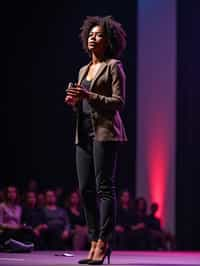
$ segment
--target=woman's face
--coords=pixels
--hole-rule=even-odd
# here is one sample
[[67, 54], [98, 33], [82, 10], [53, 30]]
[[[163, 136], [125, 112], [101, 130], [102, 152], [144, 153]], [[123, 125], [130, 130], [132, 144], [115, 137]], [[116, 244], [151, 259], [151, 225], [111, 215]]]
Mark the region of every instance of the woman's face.
[[7, 192], [7, 197], [9, 201], [14, 202], [16, 201], [17, 197], [17, 189], [14, 187], [8, 187]]
[[28, 192], [26, 196], [26, 200], [27, 204], [31, 206], [35, 206], [36, 204], [36, 196], [34, 192]]
[[94, 26], [89, 33], [88, 40], [88, 47], [89, 51], [102, 55], [104, 54], [107, 46], [107, 39], [104, 32], [103, 27], [96, 25], [98, 26]]
[[55, 191], [47, 191], [45, 195], [45, 198], [46, 204], [51, 205], [57, 204], [56, 203], [57, 200]]

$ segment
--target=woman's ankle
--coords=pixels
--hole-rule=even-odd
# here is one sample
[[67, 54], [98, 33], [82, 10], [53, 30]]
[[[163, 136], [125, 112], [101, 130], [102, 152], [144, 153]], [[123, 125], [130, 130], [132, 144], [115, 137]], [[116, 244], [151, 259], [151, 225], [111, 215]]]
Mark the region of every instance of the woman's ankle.
[[91, 241], [91, 244], [90, 249], [88, 255], [88, 259], [92, 259], [92, 258], [94, 255], [97, 243], [97, 241]]

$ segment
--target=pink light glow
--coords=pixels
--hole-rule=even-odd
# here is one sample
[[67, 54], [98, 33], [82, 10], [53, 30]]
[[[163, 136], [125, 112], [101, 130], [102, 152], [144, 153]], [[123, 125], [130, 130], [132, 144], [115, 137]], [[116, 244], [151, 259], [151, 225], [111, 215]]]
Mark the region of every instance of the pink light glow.
[[160, 220], [165, 223], [166, 212], [165, 203], [167, 201], [166, 194], [166, 186], [169, 164], [169, 149], [170, 145], [169, 141], [167, 124], [165, 115], [161, 112], [159, 113], [151, 114], [154, 119], [151, 119], [151, 123], [153, 122], [149, 128], [146, 134], [147, 138], [147, 155], [148, 173], [148, 177], [150, 196], [150, 202], [156, 202], [159, 204], [158, 217], [162, 219]]

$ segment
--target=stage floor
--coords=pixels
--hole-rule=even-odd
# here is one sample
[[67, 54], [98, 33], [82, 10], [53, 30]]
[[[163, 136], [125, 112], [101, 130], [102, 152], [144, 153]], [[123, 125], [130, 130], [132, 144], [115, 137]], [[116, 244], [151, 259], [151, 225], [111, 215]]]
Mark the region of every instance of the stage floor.
[[[149, 265], [160, 266], [171, 265], [169, 266], [182, 265], [200, 265], [200, 252], [163, 252], [159, 251], [155, 252], [131, 251], [113, 251], [111, 258], [111, 264], [120, 266], [121, 265], [147, 266]], [[77, 261], [82, 258], [86, 256], [87, 253], [83, 251], [78, 252], [67, 252], [74, 255], [73, 257], [67, 257], [62, 254], [66, 252], [56, 251], [47, 251], [39, 252], [36, 251], [29, 254], [0, 253], [0, 265], [7, 266], [16, 266], [20, 265], [27, 266], [70, 266], [77, 265]], [[107, 265], [107, 260], [103, 263]]]

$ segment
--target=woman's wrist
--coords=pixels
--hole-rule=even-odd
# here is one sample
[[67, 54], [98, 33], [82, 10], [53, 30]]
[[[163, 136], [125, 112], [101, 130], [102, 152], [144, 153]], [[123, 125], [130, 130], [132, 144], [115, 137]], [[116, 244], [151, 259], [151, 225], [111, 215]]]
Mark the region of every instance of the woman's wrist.
[[87, 92], [85, 95], [85, 97], [88, 101], [89, 100], [91, 99], [91, 95], [92, 93], [91, 92]]

